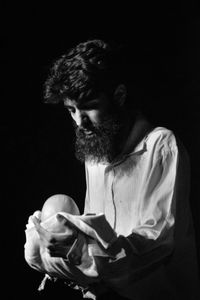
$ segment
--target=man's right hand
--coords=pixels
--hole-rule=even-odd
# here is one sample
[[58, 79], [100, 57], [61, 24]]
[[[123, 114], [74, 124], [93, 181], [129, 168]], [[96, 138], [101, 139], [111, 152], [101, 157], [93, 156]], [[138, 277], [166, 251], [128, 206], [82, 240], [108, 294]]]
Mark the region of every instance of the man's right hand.
[[42, 227], [40, 223], [40, 221], [37, 217], [33, 216], [32, 220], [38, 233], [40, 238], [40, 242], [42, 246], [48, 249], [49, 253], [52, 257], [61, 257], [66, 259], [68, 253], [78, 234], [76, 229], [72, 230], [70, 236], [69, 234], [61, 233], [54, 233], [50, 232]]

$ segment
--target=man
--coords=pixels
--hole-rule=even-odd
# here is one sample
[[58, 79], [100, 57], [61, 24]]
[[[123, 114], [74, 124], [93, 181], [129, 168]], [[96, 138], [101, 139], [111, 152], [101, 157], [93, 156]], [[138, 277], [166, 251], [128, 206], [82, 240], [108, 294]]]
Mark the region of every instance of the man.
[[[45, 85], [45, 98], [48, 103], [62, 102], [73, 119], [76, 132], [76, 157], [85, 164], [87, 189], [86, 193], [84, 214], [105, 214], [107, 220], [115, 231], [118, 237], [109, 250], [115, 254], [113, 259], [99, 261], [98, 266], [101, 281], [98, 286], [114, 292], [119, 296], [131, 299], [198, 299], [198, 274], [194, 240], [189, 203], [189, 166], [187, 154], [180, 142], [170, 130], [162, 127], [154, 127], [144, 116], [138, 108], [137, 99], [131, 99], [129, 89], [125, 79], [126, 75], [121, 57], [120, 49], [113, 48], [103, 41], [99, 40], [90, 40], [75, 47], [55, 62]], [[57, 241], [47, 238], [41, 228], [37, 227], [41, 240], [49, 250], [51, 255], [65, 257], [66, 253], [65, 245], [58, 245]]]

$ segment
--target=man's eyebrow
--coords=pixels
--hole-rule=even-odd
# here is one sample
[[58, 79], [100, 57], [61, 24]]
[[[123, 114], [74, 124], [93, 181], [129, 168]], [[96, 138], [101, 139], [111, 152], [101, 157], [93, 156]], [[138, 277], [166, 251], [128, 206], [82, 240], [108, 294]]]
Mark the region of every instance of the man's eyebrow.
[[74, 106], [69, 104], [65, 102], [64, 103], [64, 107], [67, 108], [74, 108]]

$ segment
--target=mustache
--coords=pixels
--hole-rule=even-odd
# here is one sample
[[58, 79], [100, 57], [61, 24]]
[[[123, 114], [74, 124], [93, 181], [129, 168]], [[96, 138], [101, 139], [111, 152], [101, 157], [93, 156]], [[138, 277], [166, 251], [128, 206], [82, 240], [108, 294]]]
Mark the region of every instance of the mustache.
[[86, 133], [87, 131], [91, 131], [94, 135], [98, 135], [102, 133], [102, 131], [104, 131], [105, 124], [98, 125], [88, 124], [84, 126], [78, 126], [75, 122], [74, 120], [73, 124], [75, 131], [76, 135], [86, 136], [87, 135]]
[[[118, 136], [123, 125], [123, 123], [113, 117], [102, 120], [100, 124], [86, 123], [85, 126], [77, 126], [75, 122], [74, 123], [76, 138], [75, 146], [76, 148], [76, 157], [82, 162], [89, 160], [97, 162], [104, 161], [111, 161], [115, 154], [116, 150], [115, 142], [117, 141], [116, 137]], [[88, 134], [87, 130], [92, 132], [92, 134]]]
[[104, 120], [99, 124], [97, 125], [98, 124], [88, 123], [83, 125], [85, 126], [78, 126], [74, 120], [73, 123], [73, 124], [75, 131], [77, 134], [86, 135], [85, 131], [90, 131], [94, 134], [99, 135], [106, 134], [110, 135], [111, 128], [115, 131], [119, 129], [122, 125], [118, 120], [112, 117]]

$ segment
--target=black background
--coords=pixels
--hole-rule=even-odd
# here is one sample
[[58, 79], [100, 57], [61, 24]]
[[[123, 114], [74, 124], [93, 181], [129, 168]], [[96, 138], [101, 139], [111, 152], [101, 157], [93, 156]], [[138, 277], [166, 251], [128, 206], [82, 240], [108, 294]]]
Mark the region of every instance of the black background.
[[[28, 216], [34, 211], [40, 208], [45, 199], [53, 194], [63, 193], [73, 196], [82, 211], [85, 188], [84, 169], [74, 157], [73, 150], [73, 130], [69, 118], [61, 108], [42, 103], [43, 84], [47, 74], [48, 67], [52, 60], [64, 53], [66, 49], [82, 41], [92, 38], [100, 38], [117, 42], [124, 43], [129, 46], [132, 61], [138, 61], [138, 77], [143, 77], [139, 87], [144, 95], [149, 96], [147, 103], [147, 110], [160, 126], [166, 126], [177, 133], [185, 145], [190, 155], [192, 171], [191, 190], [191, 206], [196, 233], [197, 246], [200, 247], [200, 223], [199, 219], [200, 209], [199, 173], [200, 153], [200, 110], [199, 106], [200, 88], [200, 19], [199, 9], [195, 3], [188, 1], [188, 3], [177, 4], [147, 5], [143, 4], [130, 7], [115, 4], [109, 9], [106, 4], [93, 2], [87, 7], [79, 4], [62, 6], [48, 4], [48, 8], [35, 5], [5, 7], [2, 11], [1, 38], [1, 81], [2, 85], [0, 115], [1, 149], [1, 175], [2, 239], [1, 243], [3, 252], [1, 258], [3, 267], [2, 271], [5, 281], [7, 299], [14, 299], [25, 296], [32, 300], [39, 297], [36, 290], [41, 278], [40, 274], [30, 268], [23, 259], [23, 247], [25, 240], [24, 231]], [[129, 67], [130, 76], [133, 69]]]

